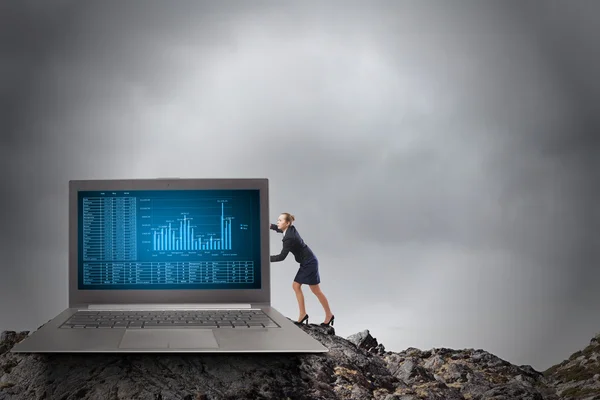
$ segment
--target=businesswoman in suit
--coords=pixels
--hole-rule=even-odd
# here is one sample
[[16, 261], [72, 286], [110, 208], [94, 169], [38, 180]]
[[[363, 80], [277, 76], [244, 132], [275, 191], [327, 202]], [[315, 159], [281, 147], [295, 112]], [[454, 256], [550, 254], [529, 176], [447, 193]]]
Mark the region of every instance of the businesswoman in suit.
[[326, 297], [320, 289], [320, 278], [318, 268], [318, 260], [310, 248], [305, 243], [293, 224], [295, 217], [288, 213], [282, 213], [279, 217], [276, 224], [271, 224], [269, 228], [283, 234], [283, 247], [280, 255], [270, 255], [270, 262], [279, 262], [284, 260], [290, 252], [294, 255], [295, 259], [300, 265], [292, 286], [297, 298], [300, 314], [297, 324], [308, 323], [308, 315], [305, 308], [304, 296], [301, 287], [302, 284], [307, 284], [318, 299], [323, 307], [325, 312], [325, 322], [320, 324], [326, 326], [333, 325], [334, 319], [334, 315], [332, 314]]

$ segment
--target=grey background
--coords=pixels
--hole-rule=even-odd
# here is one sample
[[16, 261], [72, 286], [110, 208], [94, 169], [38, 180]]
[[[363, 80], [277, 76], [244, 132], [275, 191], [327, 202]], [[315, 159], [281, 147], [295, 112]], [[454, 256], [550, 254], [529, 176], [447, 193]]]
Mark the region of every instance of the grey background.
[[[67, 185], [68, 179], [182, 177], [268, 177], [271, 182], [271, 220], [285, 210], [297, 215], [296, 226], [320, 259], [322, 286], [335, 314], [337, 335], [345, 336], [367, 328], [389, 351], [415, 347], [483, 348], [511, 362], [545, 369], [583, 347], [600, 328], [598, 171], [600, 78], [597, 18], [600, 3], [592, 1], [557, 2], [285, 2], [144, 2], [3, 1], [0, 5], [0, 131], [2, 135], [1, 274], [0, 330], [33, 330], [67, 305]], [[293, 319], [299, 315], [291, 285], [298, 266], [290, 258], [272, 265], [273, 305]], [[311, 322], [320, 323], [325, 316], [315, 297], [304, 287]], [[280, 252], [282, 236], [271, 232], [272, 255]]]

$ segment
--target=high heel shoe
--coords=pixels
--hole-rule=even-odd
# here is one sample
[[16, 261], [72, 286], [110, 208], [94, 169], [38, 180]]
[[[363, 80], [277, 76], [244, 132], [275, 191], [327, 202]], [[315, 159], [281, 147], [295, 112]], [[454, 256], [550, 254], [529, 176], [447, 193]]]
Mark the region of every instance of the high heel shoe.
[[307, 313], [301, 321], [295, 321], [294, 323], [298, 325], [300, 325], [306, 321], [307, 326], [308, 324], [308, 319], [309, 317]]
[[333, 326], [334, 322], [334, 315], [332, 315], [331, 319], [327, 322], [326, 323], [324, 322], [319, 325], [323, 326], [329, 326], [329, 325]]

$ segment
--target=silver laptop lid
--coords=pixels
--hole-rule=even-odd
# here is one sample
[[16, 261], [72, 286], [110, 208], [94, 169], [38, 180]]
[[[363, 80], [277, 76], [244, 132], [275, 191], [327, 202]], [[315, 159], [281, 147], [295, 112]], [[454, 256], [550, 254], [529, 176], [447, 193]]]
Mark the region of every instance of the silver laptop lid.
[[239, 179], [148, 179], [126, 180], [74, 180], [69, 182], [69, 307], [94, 304], [270, 303], [269, 225], [268, 178]]

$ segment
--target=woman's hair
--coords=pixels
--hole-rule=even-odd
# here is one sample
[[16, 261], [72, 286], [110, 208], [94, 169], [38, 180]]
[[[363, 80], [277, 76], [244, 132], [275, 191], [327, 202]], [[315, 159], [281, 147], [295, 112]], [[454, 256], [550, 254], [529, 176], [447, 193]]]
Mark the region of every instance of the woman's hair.
[[285, 212], [281, 214], [285, 216], [285, 220], [291, 224], [295, 219], [294, 215], [293, 215], [289, 213]]

